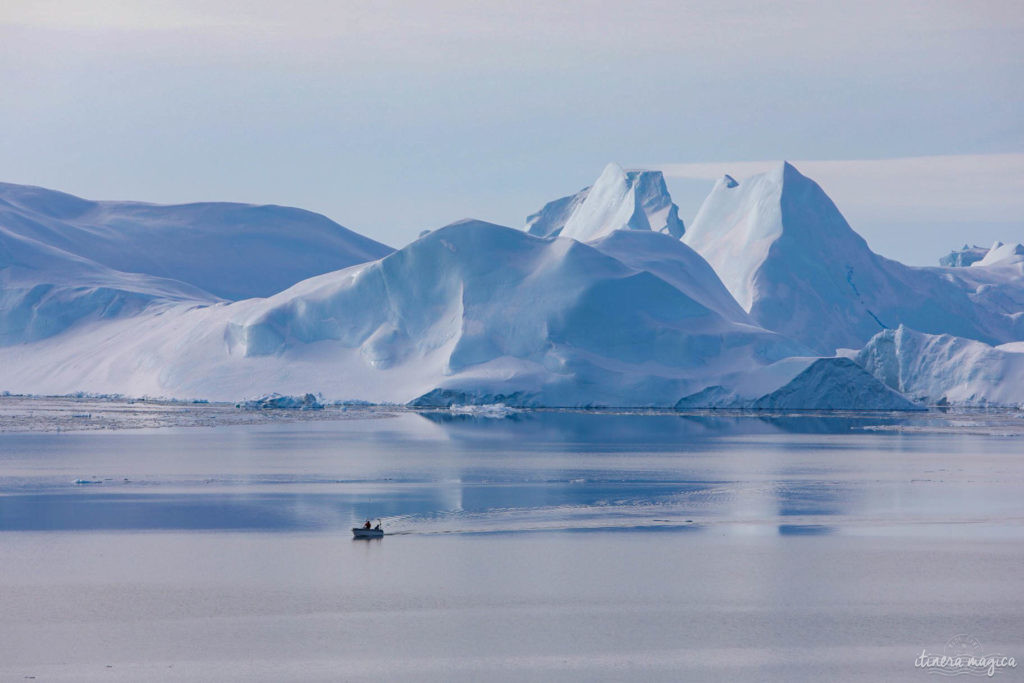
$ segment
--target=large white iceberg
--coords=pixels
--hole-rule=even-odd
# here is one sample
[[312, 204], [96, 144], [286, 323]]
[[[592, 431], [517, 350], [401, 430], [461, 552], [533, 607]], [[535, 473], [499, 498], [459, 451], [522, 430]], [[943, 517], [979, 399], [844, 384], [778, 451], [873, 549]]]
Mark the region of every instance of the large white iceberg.
[[178, 306], [57, 336], [31, 345], [0, 350], [7, 390], [58, 393], [81, 390], [230, 400], [275, 391], [289, 395], [319, 390], [328, 400], [362, 399], [380, 402], [407, 402], [434, 392], [450, 392], [452, 403], [503, 403], [521, 405], [669, 406], [722, 375], [756, 368], [804, 350], [781, 336], [751, 325], [700, 257], [674, 239], [651, 231], [625, 239], [613, 236], [592, 246], [568, 238], [542, 239], [497, 225], [468, 221], [441, 228], [382, 259], [308, 279], [272, 297], [198, 307]]
[[[248, 396], [320, 394], [326, 400], [434, 405], [734, 407], [758, 409], [907, 409], [915, 406], [847, 359], [815, 356], [847, 327], [874, 334], [838, 290], [866, 287], [862, 308], [889, 311], [877, 300], [883, 290], [911, 300], [917, 280], [884, 280], [902, 267], [870, 253], [816, 186], [789, 167], [750, 186], [730, 180], [720, 183], [721, 192], [739, 191], [741, 220], [718, 223], [733, 247], [740, 244], [738, 271], [713, 265], [724, 252], [701, 236], [729, 197], [708, 200], [695, 243], [709, 250], [709, 261], [678, 238], [683, 228], [659, 173], [624, 171], [613, 164], [589, 190], [548, 206], [532, 225], [542, 236], [478, 221], [464, 221], [430, 232], [396, 252], [311, 214], [272, 207], [212, 204], [177, 207], [91, 202], [35, 188], [0, 186], [0, 391], [55, 394], [81, 392], [235, 401]], [[930, 270], [961, 299], [924, 302], [947, 317], [960, 310], [984, 309], [991, 328], [1020, 324], [1019, 277], [1024, 264], [1011, 256], [984, 267]], [[745, 268], [752, 268], [749, 309], [725, 287]], [[795, 302], [790, 321], [774, 308], [789, 296]], [[289, 284], [265, 297], [251, 296], [278, 281]], [[204, 258], [190, 259], [200, 249], [219, 259], [223, 268]], [[842, 259], [860, 264], [852, 272]]]
[[946, 333], [996, 344], [1024, 339], [1024, 263], [1007, 253], [967, 268], [913, 268], [879, 256], [853, 231], [824, 190], [786, 162], [772, 170], [738, 182], [729, 177], [719, 180], [682, 238], [708, 261], [741, 306], [757, 324], [794, 338], [822, 353], [830, 354], [839, 348], [859, 348], [879, 331], [904, 325], [930, 333]]

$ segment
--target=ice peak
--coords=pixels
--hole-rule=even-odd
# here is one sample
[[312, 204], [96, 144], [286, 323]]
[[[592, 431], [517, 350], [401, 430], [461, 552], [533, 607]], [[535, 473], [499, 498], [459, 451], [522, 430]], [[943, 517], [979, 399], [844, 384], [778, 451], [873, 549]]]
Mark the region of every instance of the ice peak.
[[971, 264], [973, 266], [988, 266], [996, 264], [1004, 264], [1013, 263], [1024, 261], [1021, 257], [1024, 256], [1024, 245], [1019, 243], [1015, 244], [1006, 244], [997, 240], [989, 251], [979, 260]]
[[592, 189], [600, 188], [604, 186], [614, 186], [625, 185], [628, 181], [626, 172], [620, 165], [615, 162], [609, 162], [604, 168], [594, 185]]
[[813, 180], [802, 174], [794, 165], [787, 161], [782, 161], [768, 173], [774, 179], [785, 189], [792, 187], [799, 187], [808, 184], [816, 185]]
[[[766, 171], [732, 185], [724, 178], [713, 188], [682, 240], [701, 254], [712, 266], [739, 304], [762, 324], [784, 327], [784, 319], [792, 307], [786, 299], [785, 291], [798, 291], [806, 285], [826, 291], [849, 286], [841, 277], [836, 285], [821, 265], [839, 259], [851, 264], [853, 259], [870, 259], [870, 252], [861, 238], [855, 234], [825, 192], [788, 162], [779, 162]], [[820, 346], [828, 353], [837, 346], [830, 344]], [[835, 292], [835, 297], [846, 296], [841, 292]], [[758, 304], [766, 301], [763, 312]]]
[[625, 170], [619, 165], [613, 162], [606, 165], [594, 185], [575, 194], [552, 201], [527, 219], [526, 229], [532, 234], [542, 236], [566, 236], [582, 241], [591, 241], [602, 237], [616, 230], [649, 230], [666, 233], [677, 239], [683, 235], [685, 228], [678, 216], [678, 207], [673, 203], [661, 172], [638, 169]]

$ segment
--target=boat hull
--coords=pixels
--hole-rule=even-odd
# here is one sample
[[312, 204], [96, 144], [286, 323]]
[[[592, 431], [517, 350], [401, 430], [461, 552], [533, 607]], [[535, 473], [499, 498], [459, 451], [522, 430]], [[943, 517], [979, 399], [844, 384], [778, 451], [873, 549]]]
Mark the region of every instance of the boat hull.
[[352, 530], [354, 538], [381, 538], [384, 534], [383, 530], [376, 529], [354, 528]]

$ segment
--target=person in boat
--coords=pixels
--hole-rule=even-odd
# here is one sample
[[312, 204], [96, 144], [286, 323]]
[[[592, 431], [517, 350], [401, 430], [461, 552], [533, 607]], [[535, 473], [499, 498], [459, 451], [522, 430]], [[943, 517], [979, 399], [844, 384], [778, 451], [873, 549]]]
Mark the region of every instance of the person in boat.
[[363, 528], [366, 529], [371, 529], [371, 522], [368, 520], [364, 522]]
[[374, 527], [374, 530], [381, 530], [381, 525], [379, 521], [378, 522]]

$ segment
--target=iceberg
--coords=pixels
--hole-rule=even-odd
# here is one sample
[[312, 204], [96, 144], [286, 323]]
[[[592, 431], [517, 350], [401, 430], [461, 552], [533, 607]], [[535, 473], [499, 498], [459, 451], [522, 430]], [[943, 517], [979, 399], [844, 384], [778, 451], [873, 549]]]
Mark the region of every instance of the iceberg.
[[996, 265], [1009, 265], [1024, 262], [1024, 244], [1019, 243], [1013, 244], [1005, 244], [997, 240], [990, 249], [986, 252], [982, 258], [970, 265], [976, 267], [980, 267]]
[[438, 229], [384, 258], [307, 279], [269, 298], [164, 308], [0, 351], [5, 388], [60, 394], [78, 390], [144, 395], [228, 400], [273, 392], [292, 395], [318, 390], [326, 399], [438, 405], [501, 403], [512, 406], [669, 406], [721, 375], [756, 368], [806, 350], [798, 344], [750, 323], [700, 257], [678, 241], [659, 233], [608, 237], [591, 245], [567, 238], [537, 238], [520, 231], [478, 221], [464, 221]]
[[286, 396], [276, 393], [271, 393], [261, 397], [244, 401], [236, 406], [250, 410], [300, 410], [304, 411], [315, 410], [322, 410], [324, 406], [316, 395], [308, 393], [302, 396]]
[[1008, 406], [1024, 408], [1024, 343], [1018, 342], [995, 346], [974, 340], [947, 335], [929, 335], [902, 326], [895, 330], [886, 330], [873, 337], [855, 357], [856, 362], [886, 385], [915, 399], [932, 405], [987, 406]]
[[712, 385], [679, 400], [675, 407], [679, 409], [697, 408], [759, 410], [878, 410], [893, 411], [924, 410], [922, 406], [915, 404], [867, 372], [852, 360], [842, 357], [791, 357], [750, 372], [724, 377], [721, 384]]
[[955, 250], [940, 258], [939, 265], [945, 267], [967, 267], [980, 260], [986, 255], [989, 249], [975, 245], [964, 244], [961, 249]]
[[617, 230], [637, 230], [661, 232], [677, 239], [684, 234], [685, 228], [678, 215], [678, 207], [673, 203], [660, 171], [638, 170], [624, 170], [615, 163], [609, 163], [594, 184], [575, 194], [549, 202], [538, 212], [528, 217], [525, 229], [531, 234], [544, 237], [564, 236], [583, 241], [589, 241], [606, 236]]
[[758, 410], [779, 409], [799, 409], [836, 410], [848, 409], [867, 410], [923, 410], [892, 389], [883, 385], [854, 362], [845, 358], [819, 358], [784, 386], [753, 401], [751, 407]]
[[[931, 269], [924, 285], [869, 251], [816, 186], [789, 167], [753, 183], [724, 178], [715, 190], [744, 197], [730, 214], [731, 196], [709, 197], [690, 241], [660, 174], [609, 166], [592, 188], [544, 207], [531, 226], [539, 235], [471, 219], [421, 233], [420, 238], [396, 252], [310, 213], [278, 207], [218, 204], [164, 207], [126, 202], [92, 202], [38, 188], [0, 187], [0, 389], [22, 393], [87, 393], [230, 401], [247, 408], [316, 408], [326, 403], [365, 402], [466, 409], [462, 406], [551, 407], [739, 407], [755, 409], [910, 409], [914, 407], [870, 372], [820, 347], [877, 333], [882, 323], [866, 321], [863, 311], [890, 313], [881, 297], [897, 294], [905, 302], [930, 286], [928, 306], [951, 318], [963, 311], [965, 329], [1006, 336], [1021, 321], [1020, 261], [1011, 255], [983, 267]], [[732, 261], [718, 262], [730, 252], [710, 236], [712, 222], [741, 248]], [[194, 254], [204, 249], [224, 263], [220, 270]], [[726, 287], [746, 286], [747, 299]], [[986, 310], [981, 319], [965, 313]]]
[[842, 348], [860, 348], [878, 332], [903, 325], [933, 334], [945, 333], [995, 344], [1024, 339], [1024, 321], [1019, 313], [1024, 309], [1024, 265], [1010, 255], [968, 268], [912, 268], [873, 253], [819, 186], [786, 162], [771, 171], [737, 182], [731, 178], [719, 180], [682, 239], [706, 259], [741, 306], [756, 324], [793, 338], [827, 356]]

